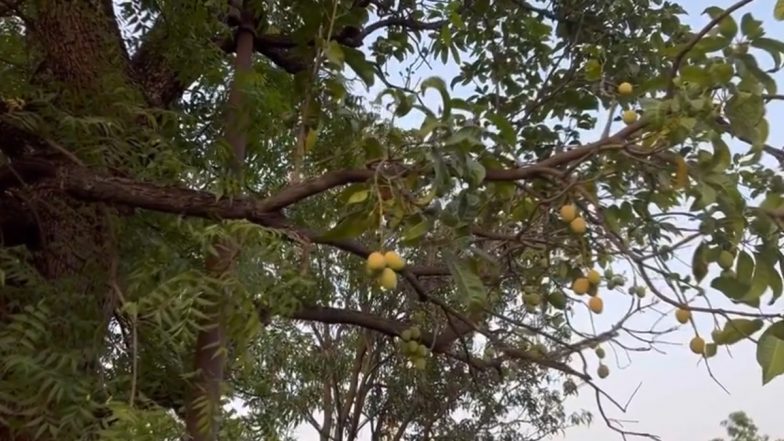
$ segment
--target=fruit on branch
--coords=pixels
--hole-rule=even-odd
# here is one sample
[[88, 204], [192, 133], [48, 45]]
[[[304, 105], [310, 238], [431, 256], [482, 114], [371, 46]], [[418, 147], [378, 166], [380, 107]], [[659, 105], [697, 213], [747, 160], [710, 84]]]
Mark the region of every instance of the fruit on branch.
[[610, 372], [608, 366], [605, 365], [601, 363], [597, 369], [597, 374], [599, 378], [604, 379], [608, 377]]
[[406, 346], [405, 348], [407, 353], [413, 355], [417, 354], [418, 353], [420, 344], [417, 342], [413, 340], [406, 342]]
[[601, 314], [603, 311], [603, 301], [600, 297], [596, 296], [590, 298], [588, 304], [591, 311], [596, 314]]
[[617, 90], [619, 95], [626, 96], [631, 95], [633, 92], [633, 85], [628, 82], [623, 82], [618, 86]]
[[632, 110], [627, 110], [623, 112], [622, 117], [623, 122], [627, 124], [628, 125], [632, 124], [637, 121], [638, 117], [638, 115], [636, 111]]
[[403, 341], [408, 341], [412, 339], [412, 334], [411, 329], [407, 329], [403, 331], [402, 331], [400, 335]]
[[601, 276], [599, 272], [593, 269], [592, 269], [587, 272], [587, 273], [586, 277], [590, 283], [590, 284], [594, 285], [598, 285], [599, 284], [601, 280]]
[[635, 286], [631, 288], [632, 293], [636, 295], [640, 298], [644, 298], [646, 295], [646, 290], [644, 286]]
[[383, 270], [386, 266], [386, 262], [385, 258], [383, 254], [379, 252], [372, 252], [367, 259], [367, 266], [368, 270], [373, 271], [379, 271]]
[[420, 344], [417, 350], [417, 355], [420, 357], [425, 357], [427, 356], [429, 351], [428, 347], [422, 344]]
[[719, 255], [718, 259], [718, 263], [721, 268], [725, 270], [729, 270], [732, 266], [735, 260], [733, 254], [727, 250], [723, 250]]
[[424, 358], [414, 358], [412, 362], [415, 369], [420, 371], [425, 369], [426, 367], [426, 359]]
[[581, 217], [577, 217], [570, 222], [570, 228], [573, 233], [578, 234], [584, 234], [587, 229], [587, 225], [585, 220]]
[[682, 308], [678, 308], [675, 312], [675, 316], [677, 321], [682, 324], [686, 324], [690, 319], [691, 317], [691, 313], [689, 310]]
[[387, 290], [394, 290], [397, 286], [397, 274], [390, 268], [384, 268], [379, 278], [379, 283], [381, 287]]
[[394, 251], [388, 251], [383, 255], [385, 262], [386, 266], [390, 268], [395, 271], [401, 271], [405, 267], [406, 263], [399, 254]]
[[700, 355], [704, 354], [705, 346], [705, 342], [700, 336], [694, 336], [689, 343], [690, 350], [694, 353]]
[[421, 333], [419, 328], [417, 326], [413, 326], [410, 328], [409, 329], [411, 333], [411, 339], [416, 340], [417, 340], [421, 337]]
[[560, 216], [563, 222], [572, 222], [577, 216], [577, 207], [573, 204], [568, 204], [561, 207], [560, 212]]
[[555, 291], [557, 292], [550, 293], [547, 299], [550, 304], [555, 308], [561, 310], [565, 309], [567, 303], [567, 299], [565, 295], [559, 291]]
[[537, 306], [541, 304], [542, 300], [541, 296], [538, 294], [526, 294], [523, 298], [524, 303], [528, 306]]
[[704, 355], [706, 358], [710, 358], [716, 355], [717, 353], [717, 344], [715, 343], [707, 343], [705, 346], [704, 351]]
[[603, 359], [606, 355], [606, 354], [605, 350], [601, 347], [597, 347], [595, 350], [595, 352], [597, 356], [599, 359]]
[[590, 284], [587, 278], [582, 277], [575, 279], [572, 285], [572, 289], [576, 294], [581, 295], [587, 293], [590, 287]]
[[723, 344], [724, 340], [724, 334], [722, 330], [720, 329], [715, 329], [711, 332], [711, 336], [713, 340], [716, 344]]

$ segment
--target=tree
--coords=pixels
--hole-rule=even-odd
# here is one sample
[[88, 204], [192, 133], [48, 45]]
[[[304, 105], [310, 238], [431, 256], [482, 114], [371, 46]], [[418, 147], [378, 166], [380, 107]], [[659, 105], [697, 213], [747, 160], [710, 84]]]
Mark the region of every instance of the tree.
[[[770, 439], [768, 435], [759, 435], [757, 426], [743, 411], [731, 413], [727, 420], [722, 421], [721, 425], [726, 428], [727, 434], [732, 441], [766, 441]], [[718, 438], [713, 441], [722, 441], [722, 439]]]
[[[588, 416], [564, 414], [560, 403], [579, 386], [594, 390], [605, 423], [627, 435], [606, 416], [603, 406], [614, 400], [601, 389], [601, 379], [611, 374], [604, 351], [653, 350], [664, 329], [659, 321], [646, 330], [628, 324], [645, 313], [676, 308], [675, 320], [693, 326], [695, 337], [685, 344], [707, 368], [719, 345], [755, 344], [765, 384], [784, 372], [784, 317], [775, 303], [782, 294], [782, 180], [770, 160], [784, 161], [784, 152], [768, 144], [767, 110], [782, 100], [775, 89], [784, 43], [767, 37], [759, 20], [743, 10], [752, 0], [707, 9], [708, 24], [695, 30], [681, 23], [679, 6], [659, 1], [594, 1], [590, 12], [574, 0], [556, 0], [545, 5], [517, 0], [389, 1], [385, 0], [213, 1], [6, 0], [1, 2], [0, 168], [0, 439], [177, 439], [184, 433], [191, 440], [282, 438], [306, 420], [326, 439], [356, 439], [362, 426], [376, 439], [537, 439]], [[458, 72], [417, 79], [422, 65], [441, 62]], [[586, 312], [613, 316], [608, 327], [580, 326]], [[381, 109], [363, 99], [364, 88], [381, 85]], [[697, 327], [696, 315], [714, 316], [715, 330]], [[676, 264], [688, 252], [692, 274], [681, 273]], [[234, 399], [242, 400], [247, 413], [224, 409]], [[389, 73], [399, 65], [410, 66], [402, 80]], [[784, 20], [784, 3], [778, 0], [773, 17]]]

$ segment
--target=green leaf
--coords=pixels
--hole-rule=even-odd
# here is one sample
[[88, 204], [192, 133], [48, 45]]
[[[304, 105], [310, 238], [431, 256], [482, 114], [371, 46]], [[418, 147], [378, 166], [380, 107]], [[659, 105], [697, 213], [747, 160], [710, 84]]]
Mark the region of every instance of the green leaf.
[[360, 51], [356, 49], [347, 47], [343, 47], [342, 49], [345, 61], [357, 74], [368, 87], [371, 87], [374, 83], [375, 75], [373, 65], [366, 60], [364, 54]]
[[585, 76], [586, 80], [591, 81], [597, 81], [601, 79], [602, 73], [602, 65], [598, 60], [592, 59], [587, 61], [584, 68]]
[[[758, 362], [762, 369], [762, 381], [763, 385], [768, 383], [774, 378], [784, 373], [784, 320], [771, 325], [761, 336], [758, 342], [756, 356]], [[784, 0], [780, 1], [784, 5]]]
[[436, 76], [432, 76], [423, 81], [421, 85], [421, 91], [426, 92], [430, 88], [435, 88], [440, 94], [442, 98], [443, 104], [443, 116], [445, 117], [449, 115], [451, 111], [451, 103], [450, 96], [447, 89], [447, 85], [442, 78]]
[[718, 290], [730, 299], [737, 300], [741, 298], [749, 290], [749, 285], [744, 284], [736, 279], [723, 276], [721, 276], [714, 279], [711, 283], [711, 287]]
[[784, 19], [784, 0], [777, 0], [777, 1], [774, 8], [774, 12], [773, 14], [775, 19], [780, 21]]
[[467, 304], [483, 304], [486, 298], [486, 289], [480, 278], [469, 265], [456, 259], [452, 256], [447, 256], [447, 262], [448, 268], [454, 279], [458, 292]]
[[714, 153], [710, 163], [710, 170], [717, 172], [722, 172], [726, 170], [731, 163], [731, 154], [728, 145], [719, 137], [714, 137], [712, 141]]
[[[736, 21], [730, 16], [726, 16], [728, 17], [723, 18], [718, 25], [718, 29], [721, 34], [728, 38], [734, 38], [738, 31], [738, 27]], [[710, 15], [711, 18], [714, 19], [721, 15], [725, 11], [721, 8], [715, 6], [707, 8], [704, 12]]]
[[764, 102], [761, 96], [757, 95], [753, 95], [747, 92], [739, 92], [729, 99], [725, 108], [726, 114], [729, 119], [732, 130], [737, 137], [745, 137], [753, 140], [759, 136], [757, 126], [763, 118], [764, 112]]
[[354, 238], [360, 235], [368, 229], [374, 224], [374, 216], [370, 216], [367, 212], [361, 211], [349, 215], [342, 220], [332, 229], [322, 235], [322, 239], [327, 240], [336, 240]]
[[772, 57], [776, 68], [777, 68], [781, 65], [782, 59], [781, 54], [784, 53], [784, 42], [778, 40], [762, 37], [750, 41], [751, 46], [764, 50]]
[[501, 115], [495, 114], [488, 114], [487, 119], [495, 125], [498, 129], [501, 137], [507, 144], [511, 145], [515, 145], [517, 140], [516, 132], [514, 128], [507, 118]]
[[430, 226], [429, 220], [425, 218], [419, 222], [407, 228], [403, 234], [402, 239], [403, 242], [410, 242], [414, 241], [424, 235], [429, 230]]
[[751, 13], [747, 13], [742, 16], [741, 22], [741, 30], [744, 36], [745, 36], [749, 39], [754, 39], [762, 36], [764, 32], [762, 28], [762, 21], [754, 19]]
[[328, 60], [334, 64], [342, 68], [345, 59], [345, 55], [340, 44], [336, 40], [331, 40], [327, 46], [325, 50], [325, 55]]
[[696, 249], [693, 256], [692, 261], [692, 270], [696, 281], [698, 282], [702, 281], [707, 274], [708, 270], [708, 263], [706, 255], [707, 248], [707, 244], [703, 242]]
[[724, 344], [731, 345], [751, 336], [763, 328], [764, 323], [761, 319], [733, 319], [726, 322], [722, 331], [722, 343]]
[[474, 187], [479, 186], [483, 181], [486, 175], [486, 171], [484, 167], [478, 162], [472, 158], [468, 158], [466, 162], [467, 167], [469, 184]]
[[754, 268], [754, 261], [750, 255], [744, 251], [740, 251], [738, 254], [736, 268], [737, 280], [744, 284], [751, 284]]

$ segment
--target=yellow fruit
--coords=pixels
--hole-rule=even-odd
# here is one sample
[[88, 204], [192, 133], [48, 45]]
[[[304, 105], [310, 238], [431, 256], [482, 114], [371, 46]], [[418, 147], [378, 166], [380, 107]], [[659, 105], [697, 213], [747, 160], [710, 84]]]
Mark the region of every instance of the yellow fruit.
[[609, 369], [606, 365], [602, 364], [600, 364], [597, 370], [597, 374], [599, 378], [603, 379], [609, 376]]
[[573, 233], [578, 234], [584, 234], [587, 229], [587, 225], [585, 220], [581, 217], [578, 217], [570, 222], [570, 228]]
[[606, 354], [604, 349], [600, 347], [595, 348], [595, 352], [597, 356], [599, 359], [603, 359], [604, 358]]
[[572, 285], [572, 289], [576, 294], [581, 295], [587, 293], [589, 289], [590, 285], [588, 279], [581, 277], [574, 280]]
[[599, 284], [601, 280], [601, 276], [599, 272], [593, 269], [589, 270], [586, 277], [592, 285], [597, 285]]
[[689, 321], [691, 317], [691, 313], [688, 309], [678, 308], [675, 313], [676, 320], [680, 323], [685, 324]]
[[561, 207], [560, 211], [560, 215], [561, 219], [565, 222], [572, 222], [577, 216], [577, 207], [573, 204], [568, 204]]
[[701, 355], [704, 353], [705, 347], [705, 342], [700, 336], [696, 336], [690, 341], [689, 346], [691, 351], [696, 354]]
[[386, 262], [383, 254], [379, 252], [372, 252], [367, 259], [367, 269], [370, 271], [379, 271], [385, 268]]
[[388, 268], [384, 268], [379, 278], [379, 282], [382, 287], [387, 290], [394, 290], [397, 286], [397, 275], [392, 269]]
[[628, 95], [632, 94], [633, 90], [633, 86], [631, 84], [627, 82], [622, 82], [618, 87], [618, 93], [621, 95]]
[[389, 251], [384, 254], [384, 258], [386, 266], [396, 271], [402, 270], [405, 266], [405, 262], [399, 254], [394, 251]]
[[590, 309], [593, 313], [598, 314], [602, 313], [603, 309], [603, 301], [600, 297], [596, 296], [597, 297], [591, 297], [588, 303]]
[[632, 124], [637, 121], [638, 117], [638, 115], [636, 111], [632, 110], [627, 110], [623, 112], [622, 117], [623, 122], [627, 124]]

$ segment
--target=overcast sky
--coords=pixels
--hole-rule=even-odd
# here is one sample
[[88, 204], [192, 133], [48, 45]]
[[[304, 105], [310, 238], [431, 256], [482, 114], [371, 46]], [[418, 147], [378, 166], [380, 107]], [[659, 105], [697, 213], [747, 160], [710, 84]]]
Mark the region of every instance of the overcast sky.
[[[609, 378], [600, 382], [619, 402], [626, 402], [637, 387], [641, 385], [625, 414], [614, 410], [608, 403], [605, 407], [611, 416], [626, 421], [625, 428], [660, 435], [663, 441], [706, 441], [724, 434], [720, 422], [731, 412], [738, 410], [747, 411], [763, 432], [775, 438], [784, 436], [784, 377], [780, 377], [765, 386], [761, 387], [761, 374], [755, 358], [755, 348], [750, 344], [735, 345], [731, 357], [721, 349], [710, 365], [718, 379], [729, 391], [729, 395], [710, 378], [703, 364], [683, 346], [664, 347], [666, 354], [650, 353], [634, 353], [629, 363], [621, 353], [617, 364], [613, 350], [608, 350], [607, 360], [612, 372]], [[596, 414], [593, 425], [568, 429], [565, 436], [552, 437], [551, 441], [608, 441], [621, 439], [619, 435], [608, 428], [597, 414], [594, 393], [586, 388], [586, 393], [570, 400], [566, 404], [568, 411], [586, 409]], [[773, 0], [757, 0], [734, 15], [739, 19], [744, 12], [752, 12], [757, 19], [761, 19], [769, 37], [784, 40], [784, 24], [772, 20]], [[727, 7], [735, 2], [728, 0], [679, 0], [680, 4], [689, 12], [688, 23], [695, 27], [702, 27], [709, 21], [701, 12], [705, 7], [713, 5]], [[780, 121], [784, 121], [784, 108], [780, 101], [769, 107], [770, 132], [769, 143], [775, 146], [784, 146], [784, 128]], [[605, 298], [606, 310], [597, 324], [600, 328], [610, 326], [613, 318], [618, 318], [627, 305], [620, 294], [616, 294], [618, 301], [613, 301], [613, 295], [608, 293]], [[454, 68], [436, 66], [433, 71], [420, 73], [422, 77], [440, 75], [450, 79], [455, 73]], [[688, 326], [666, 339], [685, 344], [694, 334]], [[711, 317], [697, 317], [698, 326], [702, 334], [708, 334], [713, 327]], [[298, 432], [303, 440], [318, 439], [307, 429]], [[784, 90], [782, 75], [777, 74], [779, 89]], [[427, 100], [437, 106], [440, 100], [436, 95]], [[736, 145], [732, 150], [745, 151], [746, 146]], [[691, 270], [684, 265], [680, 269], [688, 274]], [[690, 249], [684, 261], [690, 261]], [[381, 89], [376, 89], [369, 94], [373, 96]], [[641, 319], [654, 320], [654, 316]], [[588, 358], [595, 363], [595, 357]]]

